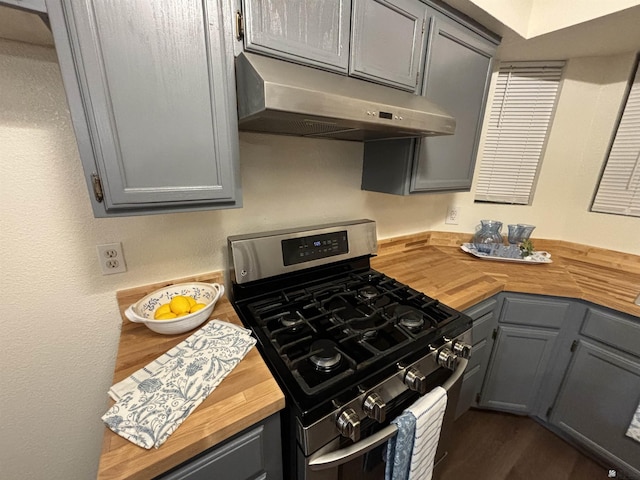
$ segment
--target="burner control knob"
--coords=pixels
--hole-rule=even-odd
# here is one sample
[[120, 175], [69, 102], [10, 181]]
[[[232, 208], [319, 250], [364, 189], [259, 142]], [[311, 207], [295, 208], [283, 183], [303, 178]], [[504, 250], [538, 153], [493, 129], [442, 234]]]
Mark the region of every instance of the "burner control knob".
[[442, 348], [438, 354], [437, 363], [441, 366], [446, 368], [450, 370], [455, 370], [457, 363], [457, 356], [448, 348]]
[[471, 358], [470, 357], [471, 351], [471, 346], [463, 342], [459, 341], [455, 341], [452, 348], [453, 348], [453, 353], [460, 357], [467, 359]]
[[404, 383], [409, 389], [417, 392], [421, 395], [424, 395], [427, 391], [426, 377], [417, 369], [412, 367], [407, 370], [404, 379]]
[[360, 438], [360, 421], [358, 416], [354, 409], [350, 408], [346, 408], [340, 415], [337, 420], [337, 427], [342, 436], [350, 438], [353, 442], [357, 442]]
[[386, 418], [386, 404], [378, 393], [374, 392], [367, 396], [363, 404], [363, 410], [366, 415], [370, 418], [380, 423], [384, 422]]

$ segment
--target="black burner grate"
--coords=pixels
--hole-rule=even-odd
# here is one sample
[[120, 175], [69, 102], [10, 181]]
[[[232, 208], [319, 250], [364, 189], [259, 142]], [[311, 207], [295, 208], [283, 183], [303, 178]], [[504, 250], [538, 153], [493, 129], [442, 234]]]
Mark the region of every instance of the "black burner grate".
[[276, 291], [247, 304], [250, 318], [254, 322], [305, 393], [313, 395], [377, 364], [396, 361], [394, 353], [419, 343], [421, 349], [433, 338], [442, 337], [442, 328], [459, 316], [457, 312], [429, 297], [373, 270], [362, 273], [352, 273], [327, 281], [318, 281], [305, 286]]

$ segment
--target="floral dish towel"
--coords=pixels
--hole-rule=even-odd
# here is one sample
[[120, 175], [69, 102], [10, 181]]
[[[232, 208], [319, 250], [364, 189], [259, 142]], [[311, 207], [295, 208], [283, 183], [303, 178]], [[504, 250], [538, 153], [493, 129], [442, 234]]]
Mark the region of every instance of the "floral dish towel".
[[117, 434], [144, 448], [159, 447], [178, 427], [199, 404], [208, 396], [245, 356], [256, 343], [249, 330], [218, 320], [213, 320], [205, 326], [147, 366], [111, 387], [109, 394], [116, 402], [102, 417], [106, 425]]

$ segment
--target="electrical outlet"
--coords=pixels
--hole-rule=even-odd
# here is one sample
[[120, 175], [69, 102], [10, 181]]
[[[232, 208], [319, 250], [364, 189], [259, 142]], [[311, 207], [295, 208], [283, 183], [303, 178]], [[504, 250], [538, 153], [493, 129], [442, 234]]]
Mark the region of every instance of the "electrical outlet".
[[459, 219], [460, 210], [459, 207], [455, 206], [449, 206], [447, 212], [447, 214], [445, 220], [445, 224], [447, 224], [458, 225]]
[[123, 253], [122, 246], [120, 242], [116, 243], [99, 245], [97, 247], [98, 256], [103, 275], [127, 272], [127, 269], [125, 259]]

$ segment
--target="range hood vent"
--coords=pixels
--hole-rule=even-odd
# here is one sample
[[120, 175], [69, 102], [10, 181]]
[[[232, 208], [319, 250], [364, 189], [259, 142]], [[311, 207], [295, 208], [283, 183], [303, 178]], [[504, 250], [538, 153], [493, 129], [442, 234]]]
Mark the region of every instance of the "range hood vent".
[[456, 120], [424, 97], [360, 80], [258, 55], [242, 53], [236, 59], [236, 70], [239, 128], [246, 131], [359, 141], [454, 134]]

